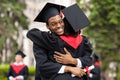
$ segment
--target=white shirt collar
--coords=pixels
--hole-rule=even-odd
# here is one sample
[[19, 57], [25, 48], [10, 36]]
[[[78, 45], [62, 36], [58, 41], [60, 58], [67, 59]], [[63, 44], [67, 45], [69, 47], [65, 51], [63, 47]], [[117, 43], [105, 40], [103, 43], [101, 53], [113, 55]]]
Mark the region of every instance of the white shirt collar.
[[25, 63], [21, 62], [17, 63], [18, 62], [14, 62], [15, 65], [23, 65]]

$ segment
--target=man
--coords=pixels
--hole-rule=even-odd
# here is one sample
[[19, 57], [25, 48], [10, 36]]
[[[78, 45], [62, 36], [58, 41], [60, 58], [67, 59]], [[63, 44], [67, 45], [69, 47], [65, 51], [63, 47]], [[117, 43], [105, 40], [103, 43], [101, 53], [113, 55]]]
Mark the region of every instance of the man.
[[90, 71], [89, 80], [101, 80], [101, 62], [100, 55], [97, 53], [93, 53], [92, 55], [93, 61], [93, 65], [96, 67], [94, 69]]
[[16, 54], [15, 58], [15, 62], [11, 64], [8, 72], [8, 80], [27, 80], [28, 76], [29, 71], [28, 73], [28, 67], [23, 63], [23, 59], [26, 55], [21, 51], [18, 51]]
[[[63, 6], [50, 3], [47, 3], [40, 13], [39, 14], [35, 19], [35, 21], [44, 22], [45, 22], [47, 27], [51, 32], [47, 32], [41, 31], [37, 29], [33, 29], [28, 32], [27, 37], [31, 39], [33, 42], [33, 46], [34, 54], [36, 61], [36, 75], [35, 80], [85, 80], [87, 79], [87, 75], [82, 68], [83, 68], [86, 66], [90, 66], [92, 63], [90, 55], [91, 55], [92, 51], [91, 46], [86, 38], [80, 35], [79, 36], [80, 30], [80, 29], [84, 27], [90, 23], [82, 12], [82, 18], [80, 25], [79, 22], [74, 18], [72, 19], [78, 22], [73, 23], [76, 24], [76, 23], [82, 27], [75, 27], [73, 26], [77, 26], [72, 24], [73, 22], [69, 19], [71, 15], [71, 13], [69, 15], [65, 14], [71, 12], [71, 9], [72, 8], [78, 9], [75, 11], [75, 15], [77, 10], [78, 11], [77, 16], [79, 12], [79, 9], [81, 14], [81, 11], [77, 5], [77, 4], [74, 5], [67, 8], [64, 8]], [[65, 17], [64, 20], [61, 11], [63, 8], [63, 13]], [[73, 78], [72, 74], [76, 75]], [[86, 22], [86, 23], [84, 22], [85, 20]]]

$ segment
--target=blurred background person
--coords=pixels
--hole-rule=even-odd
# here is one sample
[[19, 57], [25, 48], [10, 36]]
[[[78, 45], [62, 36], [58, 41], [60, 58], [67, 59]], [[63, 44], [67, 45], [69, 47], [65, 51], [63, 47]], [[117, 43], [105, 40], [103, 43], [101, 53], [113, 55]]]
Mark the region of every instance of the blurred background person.
[[93, 53], [92, 56], [93, 61], [94, 69], [91, 70], [89, 76], [89, 80], [101, 80], [101, 59], [99, 54], [97, 53]]
[[10, 66], [7, 77], [8, 77], [8, 80], [27, 80], [29, 72], [28, 71], [28, 67], [23, 63], [23, 59], [26, 55], [21, 51], [19, 50], [16, 54], [15, 58], [15, 62], [11, 64], [10, 65]]

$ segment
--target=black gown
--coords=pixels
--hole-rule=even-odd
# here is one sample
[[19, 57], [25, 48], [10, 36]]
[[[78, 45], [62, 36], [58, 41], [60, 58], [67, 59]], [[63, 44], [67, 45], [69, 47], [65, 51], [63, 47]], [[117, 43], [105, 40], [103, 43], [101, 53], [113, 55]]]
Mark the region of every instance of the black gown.
[[95, 67], [92, 71], [91, 69], [91, 73], [94, 75], [91, 77], [89, 77], [89, 80], [101, 80], [100, 73], [101, 75], [101, 71], [99, 66], [95, 66]]
[[[81, 42], [79, 46], [75, 49], [65, 42], [58, 36], [53, 33], [43, 32], [37, 29], [33, 29], [31, 30], [27, 33], [27, 37], [33, 42], [33, 46], [34, 54], [36, 61], [36, 73], [35, 80], [86, 80], [87, 76], [83, 76], [82, 78], [75, 77], [71, 77], [71, 74], [70, 73], [58, 74], [58, 72], [60, 69], [62, 65], [62, 64], [56, 62], [54, 58], [53, 57], [54, 51], [59, 51], [63, 53], [64, 53], [64, 52], [63, 48], [66, 47], [67, 49], [71, 54], [74, 58], [78, 58], [80, 59], [82, 63], [82, 67], [85, 68], [87, 66], [91, 66], [92, 64], [92, 58], [90, 57], [92, 52], [92, 48], [90, 43], [89, 42], [86, 37], [83, 36], [82, 42]], [[72, 64], [71, 66], [73, 66]]]
[[24, 80], [27, 80], [29, 74], [28, 69], [29, 68], [25, 65], [24, 64], [19, 66], [14, 65], [14, 64], [15, 63], [11, 64], [7, 75], [8, 79], [9, 80], [9, 76], [15, 77], [21, 75], [24, 77]]

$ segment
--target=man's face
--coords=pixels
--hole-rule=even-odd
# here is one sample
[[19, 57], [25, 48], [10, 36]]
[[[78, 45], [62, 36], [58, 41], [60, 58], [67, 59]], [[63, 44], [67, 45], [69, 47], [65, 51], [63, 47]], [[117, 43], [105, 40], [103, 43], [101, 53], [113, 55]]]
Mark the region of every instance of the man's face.
[[58, 15], [57, 15], [55, 16], [54, 16], [48, 19], [48, 23], [47, 28], [52, 32], [57, 33], [55, 34], [60, 35], [64, 34], [64, 23], [62, 18]]

